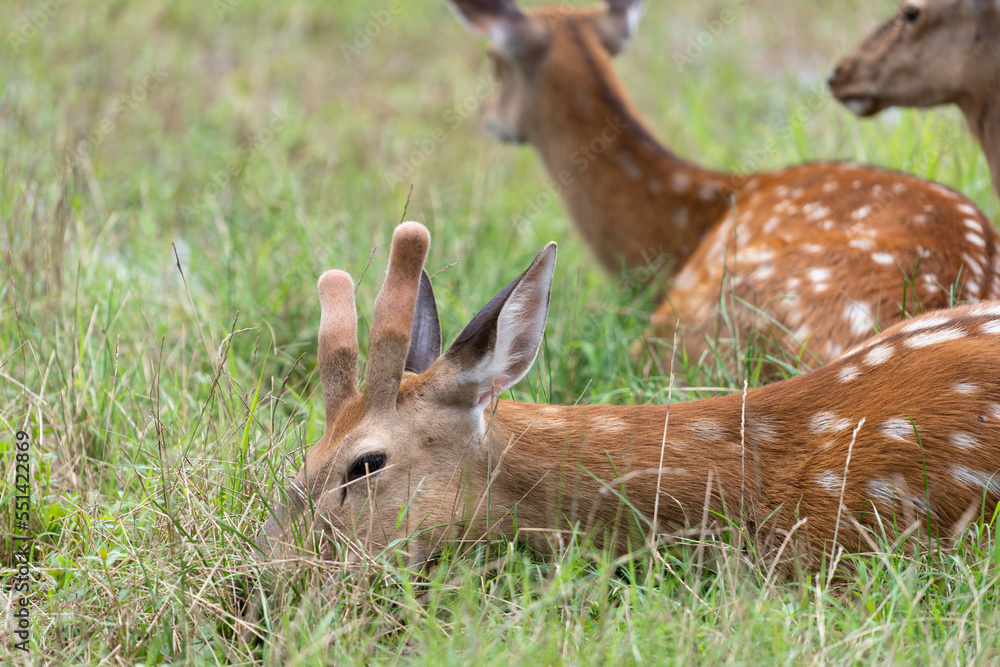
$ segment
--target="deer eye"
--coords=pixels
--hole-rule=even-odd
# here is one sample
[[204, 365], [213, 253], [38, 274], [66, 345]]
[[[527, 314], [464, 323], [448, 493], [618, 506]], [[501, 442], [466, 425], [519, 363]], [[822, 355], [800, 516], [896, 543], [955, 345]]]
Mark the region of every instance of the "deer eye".
[[384, 454], [366, 454], [355, 461], [349, 470], [347, 476], [347, 482], [349, 483], [380, 470], [384, 467], [386, 458]]
[[902, 12], [904, 19], [907, 23], [914, 23], [919, 17], [921, 12], [920, 7], [913, 5], [906, 5], [902, 10]]

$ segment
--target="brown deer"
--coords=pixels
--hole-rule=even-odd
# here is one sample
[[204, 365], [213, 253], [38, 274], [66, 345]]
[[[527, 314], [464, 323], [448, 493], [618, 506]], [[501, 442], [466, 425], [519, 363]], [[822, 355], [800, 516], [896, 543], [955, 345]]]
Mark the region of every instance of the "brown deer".
[[611, 61], [637, 29], [639, 1], [615, 0], [589, 8], [546, 7], [523, 11], [511, 0], [450, 0], [471, 28], [489, 37], [498, 89], [486, 105], [485, 119], [492, 132], [502, 141], [529, 142], [538, 150], [579, 232], [607, 271], [665, 261], [669, 291], [652, 319], [655, 334], [670, 338], [678, 321], [685, 326], [682, 340], [688, 353], [697, 358], [708, 348], [706, 340], [735, 333], [745, 340], [754, 333], [777, 344], [772, 349], [800, 349], [827, 361], [872, 334], [876, 326], [897, 322], [908, 312], [947, 307], [955, 301], [1000, 298], [1000, 240], [990, 222], [970, 200], [949, 189], [908, 175], [849, 163], [808, 164], [766, 173], [737, 174], [703, 168], [678, 156], [662, 145], [629, 99]]
[[624, 406], [556, 406], [496, 400], [530, 370], [542, 339], [556, 258], [556, 244], [547, 244], [531, 265], [479, 311], [444, 354], [431, 282], [422, 268], [431, 238], [422, 225], [408, 221], [394, 231], [387, 276], [373, 308], [365, 393], [357, 390], [359, 357], [353, 282], [345, 272], [329, 271], [318, 280], [322, 310], [318, 360], [328, 427], [289, 488], [289, 504], [266, 521], [259, 543], [266, 553], [286, 540], [291, 526], [307, 526], [325, 557], [351, 562], [399, 546], [411, 565], [423, 564], [444, 546], [494, 536], [526, 542], [541, 552], [558, 545], [560, 535], [580, 530], [599, 546], [620, 554], [678, 527], [702, 525], [708, 510], [746, 527], [751, 536], [770, 536], [772, 554], [799, 543], [812, 558], [838, 544], [851, 551], [867, 550], [869, 532], [900, 523], [906, 513], [932, 536], [942, 537], [982, 513], [991, 517], [1000, 495], [1000, 302], [937, 311], [894, 325], [820, 370], [740, 394], [670, 405]]
[[833, 94], [854, 113], [862, 117], [871, 116], [890, 106], [917, 107], [957, 104], [965, 116], [968, 126], [985, 151], [996, 190], [1000, 195], [1000, 2], [993, 0], [907, 0], [894, 15], [860, 43], [854, 52], [839, 63], [829, 81]]

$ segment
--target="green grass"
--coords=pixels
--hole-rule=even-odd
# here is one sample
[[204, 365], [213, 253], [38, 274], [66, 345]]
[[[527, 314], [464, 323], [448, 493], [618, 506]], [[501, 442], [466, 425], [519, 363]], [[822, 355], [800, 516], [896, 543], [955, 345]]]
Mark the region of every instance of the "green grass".
[[[514, 397], [555, 402], [664, 402], [668, 382], [659, 369], [633, 366], [627, 352], [649, 309], [649, 299], [602, 273], [575, 235], [559, 202], [540, 200], [545, 173], [532, 150], [498, 145], [480, 129], [478, 109], [455, 125], [447, 113], [468, 100], [487, 71], [482, 40], [468, 34], [441, 3], [404, 3], [367, 47], [346, 60], [344, 47], [386, 2], [151, 1], [55, 4], [50, 17], [39, 2], [15, 2], [0, 51], [0, 267], [0, 445], [4, 468], [0, 603], [8, 609], [14, 506], [14, 433], [22, 428], [32, 433], [33, 653], [39, 663], [266, 662], [288, 664], [363, 664], [402, 660], [420, 664], [823, 663], [991, 663], [1000, 659], [997, 542], [985, 531], [953, 550], [887, 547], [883, 555], [855, 559], [856, 578], [831, 581], [826, 572], [779, 581], [747, 551], [731, 544], [689, 545], [619, 561], [579, 545], [547, 561], [505, 544], [447, 557], [433, 573], [412, 573], [383, 561], [360, 576], [308, 561], [286, 571], [256, 571], [247, 542], [324, 426], [316, 366], [317, 277], [326, 268], [341, 267], [359, 278], [376, 248], [358, 292], [362, 352], [389, 240], [413, 182], [408, 217], [426, 223], [434, 238], [429, 258], [447, 341], [552, 238], [562, 245], [543, 357]], [[651, 3], [638, 37], [618, 65], [639, 107], [671, 148], [706, 165], [738, 169], [752, 159], [763, 168], [822, 158], [854, 159], [914, 171], [955, 186], [1000, 219], [985, 162], [954, 111], [891, 114], [870, 122], [856, 122], [821, 90], [826, 71], [892, 4], [757, 2], [681, 72], [671, 57], [727, 4]], [[266, 610], [267, 641], [247, 648], [235, 636], [230, 586], [248, 572], [283, 591]], [[402, 181], [387, 177], [428, 138], [431, 153]], [[28, 37], [20, 17], [46, 20]], [[735, 390], [743, 379], [719, 374], [713, 380]], [[88, 136], [90, 151], [73, 151]], [[6, 657], [11, 636], [0, 633]]]

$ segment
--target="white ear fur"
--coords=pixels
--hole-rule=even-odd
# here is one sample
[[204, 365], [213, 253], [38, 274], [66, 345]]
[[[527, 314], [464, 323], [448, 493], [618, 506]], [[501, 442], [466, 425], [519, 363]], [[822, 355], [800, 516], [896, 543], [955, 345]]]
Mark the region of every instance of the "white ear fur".
[[468, 379], [478, 385], [479, 391], [477, 409], [482, 411], [492, 398], [511, 388], [526, 375], [533, 365], [541, 343], [547, 315], [557, 253], [556, 243], [548, 243], [521, 281], [507, 299], [497, 319], [495, 344], [492, 351], [467, 372]]
[[616, 55], [622, 51], [637, 33], [644, 6], [643, 2], [635, 1], [630, 4], [624, 1], [620, 2], [609, 2], [607, 11], [596, 18], [594, 24], [600, 39], [610, 54]]

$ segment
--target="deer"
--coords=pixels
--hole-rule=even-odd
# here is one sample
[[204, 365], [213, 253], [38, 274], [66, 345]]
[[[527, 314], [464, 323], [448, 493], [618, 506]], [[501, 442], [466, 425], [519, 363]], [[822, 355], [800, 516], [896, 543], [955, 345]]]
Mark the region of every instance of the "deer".
[[534, 366], [545, 327], [557, 254], [556, 243], [546, 245], [531, 264], [477, 313], [445, 352], [432, 286], [424, 267], [431, 236], [422, 224], [407, 221], [394, 230], [385, 280], [374, 302], [364, 393], [358, 390], [359, 353], [354, 282], [345, 271], [329, 270], [319, 280], [320, 317], [318, 363], [327, 427], [288, 486], [287, 501], [268, 516], [257, 541], [263, 555], [273, 555], [288, 547], [295, 526], [312, 536], [322, 558], [355, 565], [391, 552], [412, 567], [428, 566], [446, 547], [467, 545], [490, 538], [519, 542], [544, 554], [562, 548], [573, 535], [586, 536], [596, 548], [624, 555], [684, 526], [715, 530], [709, 517], [723, 516], [752, 535], [767, 535], [776, 559], [796, 545], [809, 568], [834, 548], [853, 553], [868, 551], [872, 533], [909, 515], [934, 539], [957, 539], [957, 531], [977, 517], [993, 517], [1000, 493], [1000, 302], [983, 302], [925, 314], [891, 326], [817, 370], [740, 393], [662, 405], [548, 405], [500, 399]]
[[834, 96], [858, 117], [870, 117], [889, 107], [927, 107], [956, 104], [964, 115], [967, 125], [984, 150], [996, 191], [1000, 195], [1000, 4], [994, 0], [906, 0], [896, 13], [862, 41], [853, 52], [839, 62], [828, 81]]
[[[612, 61], [638, 29], [640, 1], [617, 0], [582, 8], [556, 6], [522, 10], [511, 0], [449, 0], [459, 17], [475, 32], [488, 37], [497, 88], [484, 105], [485, 123], [498, 140], [535, 146], [579, 233], [602, 266], [612, 274], [624, 268], [661, 267], [666, 296], [651, 316], [648, 338], [654, 357], [666, 356], [673, 331], [680, 323], [682, 349], [695, 360], [712, 354], [714, 341], [760, 339], [770, 351], [791, 351], [810, 364], [829, 360], [907, 314], [946, 307], [958, 302], [1000, 298], [1000, 237], [978, 206], [952, 189], [904, 174], [854, 163], [810, 163], [762, 173], [733, 173], [705, 168], [681, 157], [659, 142], [626, 93]], [[631, 353], [639, 355], [644, 344], [637, 342]]]

